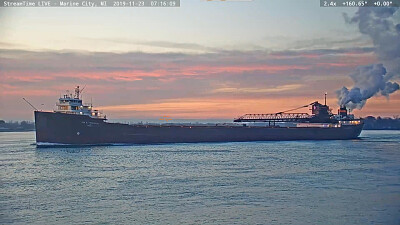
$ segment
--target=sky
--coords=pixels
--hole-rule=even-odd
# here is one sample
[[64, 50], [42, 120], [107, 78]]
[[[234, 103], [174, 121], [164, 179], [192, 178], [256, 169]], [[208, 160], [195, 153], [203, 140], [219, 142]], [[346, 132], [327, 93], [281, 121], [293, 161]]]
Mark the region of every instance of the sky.
[[[41, 110], [54, 110], [57, 99], [68, 90], [72, 90], [76, 85], [85, 86], [83, 96], [84, 102], [90, 102], [112, 119], [145, 119], [169, 116], [173, 119], [230, 119], [246, 113], [272, 113], [298, 107], [317, 100], [323, 103], [324, 93], [328, 92], [328, 103], [335, 113], [339, 105], [335, 92], [344, 86], [352, 87], [353, 82], [350, 76], [358, 66], [379, 63], [371, 37], [360, 32], [358, 26], [346, 22], [343, 13], [351, 16], [357, 12], [358, 8], [320, 8], [318, 0], [279, 0], [235, 2], [214, 2], [199, 0], [181, 0], [180, 8], [0, 8], [0, 120], [33, 120], [33, 110], [22, 100], [23, 96]], [[358, 116], [389, 116], [400, 115], [400, 93], [396, 92], [388, 97], [377, 95], [368, 100], [364, 108], [352, 111]], [[393, 19], [399, 19], [398, 12]]]

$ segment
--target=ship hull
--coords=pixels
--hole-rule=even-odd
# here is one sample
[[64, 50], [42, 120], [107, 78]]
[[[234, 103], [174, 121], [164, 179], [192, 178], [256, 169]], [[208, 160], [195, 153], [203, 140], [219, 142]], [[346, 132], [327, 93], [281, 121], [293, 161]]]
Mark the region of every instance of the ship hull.
[[96, 145], [119, 144], [135, 144], [180, 143], [215, 142], [236, 142], [259, 141], [303, 140], [339, 140], [354, 139], [358, 137], [361, 132], [363, 124], [347, 126], [326, 128], [316, 127], [260, 127], [238, 126], [200, 126], [176, 125], [166, 126], [144, 125], [132, 125], [116, 123], [109, 123], [102, 120], [83, 115], [79, 115], [51, 112], [45, 112], [35, 111], [36, 141], [38, 146], [61, 145]]

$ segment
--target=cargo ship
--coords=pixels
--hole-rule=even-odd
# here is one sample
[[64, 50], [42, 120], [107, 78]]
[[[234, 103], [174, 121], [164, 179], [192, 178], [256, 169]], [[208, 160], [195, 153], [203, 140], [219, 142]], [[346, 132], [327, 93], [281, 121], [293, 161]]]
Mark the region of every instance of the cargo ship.
[[[363, 120], [355, 119], [344, 106], [339, 107], [338, 114], [332, 114], [330, 109], [326, 104], [326, 94], [325, 98], [325, 104], [321, 104], [317, 101], [291, 110], [269, 114], [247, 114], [234, 119], [232, 123], [210, 124], [165, 123], [159, 124], [144, 123], [130, 124], [108, 122], [107, 117], [102, 115], [100, 111], [93, 109], [92, 104], [83, 104], [81, 97], [82, 90], [77, 86], [73, 94], [66, 94], [59, 98], [56, 110], [49, 112], [34, 110], [36, 135], [36, 143], [38, 147], [64, 145], [112, 145], [180, 143], [215, 142], [238, 142], [261, 141], [306, 140], [337, 140], [354, 139], [358, 137], [363, 127]], [[312, 113], [288, 113], [306, 107], [310, 107]]]

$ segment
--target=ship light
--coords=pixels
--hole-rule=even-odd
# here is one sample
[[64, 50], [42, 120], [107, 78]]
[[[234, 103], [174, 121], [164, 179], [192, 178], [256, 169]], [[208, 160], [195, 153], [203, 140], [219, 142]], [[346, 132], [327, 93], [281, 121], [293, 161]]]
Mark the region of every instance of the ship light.
[[80, 112], [80, 116], [81, 115], [84, 113]]

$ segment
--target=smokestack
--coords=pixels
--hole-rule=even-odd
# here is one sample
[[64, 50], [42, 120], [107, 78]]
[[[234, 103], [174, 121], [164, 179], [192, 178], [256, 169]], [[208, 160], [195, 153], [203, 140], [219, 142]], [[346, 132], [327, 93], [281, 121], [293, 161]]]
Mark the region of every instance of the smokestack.
[[349, 18], [346, 13], [344, 15], [346, 22], [352, 24], [357, 24], [361, 33], [367, 35], [372, 39], [375, 50], [374, 51], [378, 58], [382, 63], [370, 65], [359, 66], [350, 76], [354, 83], [354, 85], [351, 89], [344, 87], [336, 92], [340, 106], [346, 106], [351, 110], [356, 108], [361, 109], [366, 103], [368, 99], [374, 96], [379, 95], [385, 96], [389, 99], [389, 95], [400, 89], [399, 83], [393, 81], [400, 78], [400, 24], [395, 24], [395, 20], [393, 16], [399, 8], [384, 8], [360, 7], [353, 18]]
[[338, 115], [340, 115], [342, 117], [346, 117], [347, 115], [347, 108], [344, 106], [340, 106], [340, 108], [338, 110]]

